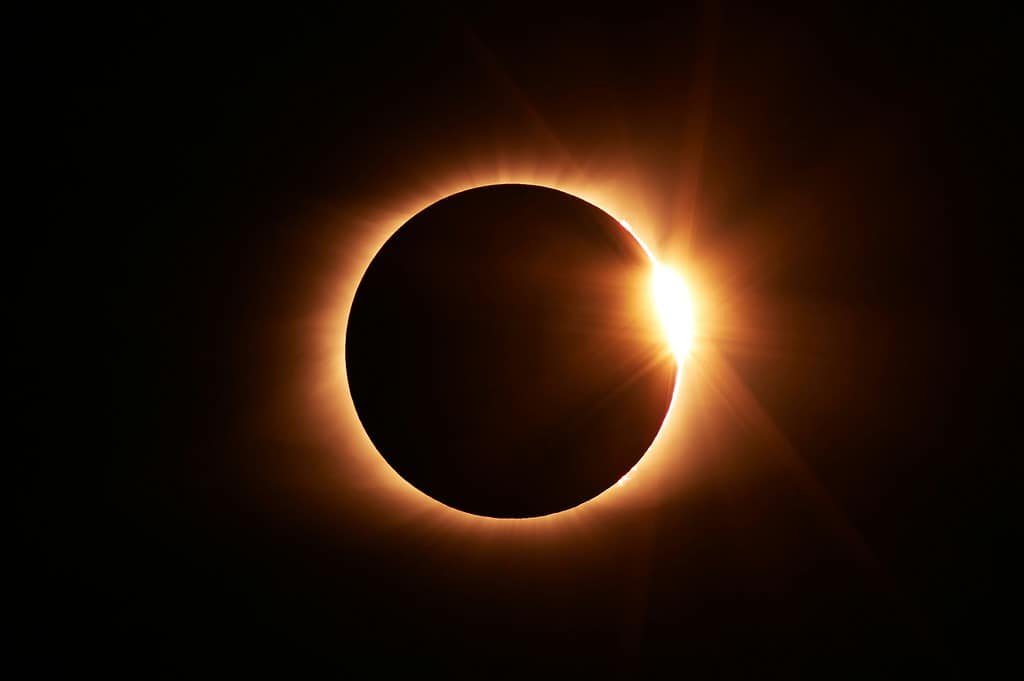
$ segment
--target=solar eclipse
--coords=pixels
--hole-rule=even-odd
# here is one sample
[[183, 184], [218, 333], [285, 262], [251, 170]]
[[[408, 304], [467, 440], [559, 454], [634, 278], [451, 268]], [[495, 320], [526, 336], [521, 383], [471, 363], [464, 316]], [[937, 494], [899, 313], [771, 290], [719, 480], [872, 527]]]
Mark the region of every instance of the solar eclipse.
[[380, 454], [408, 482], [434, 499], [459, 510], [490, 517], [530, 517], [551, 514], [584, 503], [625, 477], [654, 441], [671, 402], [678, 360], [684, 356], [693, 332], [689, 300], [679, 277], [655, 261], [627, 226], [599, 208], [570, 194], [536, 185], [504, 184], [473, 188], [442, 199], [416, 214], [395, 232], [374, 257], [356, 292], [346, 332], [346, 375], [360, 421]]
[[[115, 268], [88, 267], [111, 278], [114, 457], [104, 462], [103, 523], [32, 530], [53, 560], [55, 585], [74, 575], [96, 602], [80, 609], [90, 626], [63, 628], [107, 666], [262, 670], [275, 658], [289, 677], [305, 659], [345, 673], [364, 667], [421, 675], [478, 675], [481, 668], [560, 677], [653, 676], [675, 668], [713, 676], [868, 674], [902, 656], [913, 670], [979, 633], [976, 604], [990, 603], [993, 495], [987, 485], [1011, 451], [996, 434], [984, 383], [1008, 375], [981, 330], [1000, 331], [1006, 305], [978, 284], [1006, 269], [982, 267], [971, 242], [994, 220], [986, 155], [1006, 149], [986, 100], [999, 99], [992, 36], [977, 50], [963, 50], [964, 12], [943, 35], [938, 15], [821, 8], [817, 18], [713, 3], [645, 12], [534, 12], [490, 6], [351, 13], [154, 12], [144, 25], [89, 43], [111, 55], [86, 70], [78, 46], [54, 64], [84, 76], [58, 113], [64, 122], [96, 120], [76, 158], [120, 171], [58, 204], [70, 212], [65, 224], [108, 252]], [[91, 519], [77, 503], [57, 517]]]

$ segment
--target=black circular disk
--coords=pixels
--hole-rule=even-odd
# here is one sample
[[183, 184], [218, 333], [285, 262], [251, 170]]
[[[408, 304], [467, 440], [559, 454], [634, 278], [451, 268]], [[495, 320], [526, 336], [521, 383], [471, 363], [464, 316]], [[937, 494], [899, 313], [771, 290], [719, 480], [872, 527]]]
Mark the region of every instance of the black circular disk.
[[439, 502], [467, 512], [492, 517], [531, 517], [573, 508], [611, 486], [636, 464], [656, 436], [670, 403], [677, 368], [657, 321], [650, 290], [652, 263], [636, 239], [606, 212], [570, 194], [539, 186], [506, 184], [476, 188], [444, 198], [415, 215], [387, 241], [372, 261], [357, 290], [346, 330], [346, 364], [350, 389], [359, 418], [378, 451], [404, 479]]

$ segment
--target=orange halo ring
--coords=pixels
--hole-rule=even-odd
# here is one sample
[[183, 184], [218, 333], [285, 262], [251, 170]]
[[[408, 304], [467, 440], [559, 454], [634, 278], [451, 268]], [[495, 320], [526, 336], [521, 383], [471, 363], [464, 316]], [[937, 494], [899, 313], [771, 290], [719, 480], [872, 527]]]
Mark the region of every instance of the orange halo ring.
[[[614, 216], [630, 215], [631, 221], [617, 218], [657, 263], [646, 243], [652, 234], [643, 227], [653, 223], [639, 192], [623, 191], [629, 183], [615, 182], [604, 183], [549, 173], [500, 171], [489, 173], [472, 173], [470, 178], [450, 179], [396, 201], [388, 201], [390, 208], [371, 207], [360, 211], [362, 219], [350, 220], [339, 250], [338, 269], [334, 271], [334, 284], [326, 299], [327, 307], [317, 325], [317, 354], [320, 359], [312, 393], [313, 408], [341, 454], [340, 462], [345, 480], [357, 479], [356, 487], [369, 492], [368, 499], [379, 504], [379, 512], [395, 514], [395, 523], [415, 517], [420, 521], [464, 531], [494, 533], [536, 533], [585, 524], [608, 513], [650, 504], [658, 492], [657, 482], [672, 467], [679, 463], [682, 422], [681, 394], [683, 359], [677, 359], [677, 373], [669, 408], [652, 444], [623, 480], [574, 508], [543, 516], [518, 519], [495, 518], [473, 514], [447, 506], [423, 492], [401, 477], [378, 452], [359, 421], [348, 386], [345, 359], [345, 339], [348, 319], [355, 292], [369, 264], [388, 238], [419, 211], [447, 196], [476, 187], [504, 183], [530, 184], [556, 189], [581, 198]], [[690, 350], [690, 362], [699, 348]]]

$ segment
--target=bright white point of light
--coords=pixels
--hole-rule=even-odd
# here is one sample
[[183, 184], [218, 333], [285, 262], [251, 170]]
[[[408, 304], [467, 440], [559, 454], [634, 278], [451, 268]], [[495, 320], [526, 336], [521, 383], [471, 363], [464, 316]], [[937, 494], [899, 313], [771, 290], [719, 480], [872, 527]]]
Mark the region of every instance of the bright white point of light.
[[690, 294], [681, 276], [670, 268], [659, 263], [655, 263], [652, 281], [652, 286], [655, 305], [669, 344], [678, 359], [682, 360], [689, 352], [693, 344], [694, 328], [693, 306]]

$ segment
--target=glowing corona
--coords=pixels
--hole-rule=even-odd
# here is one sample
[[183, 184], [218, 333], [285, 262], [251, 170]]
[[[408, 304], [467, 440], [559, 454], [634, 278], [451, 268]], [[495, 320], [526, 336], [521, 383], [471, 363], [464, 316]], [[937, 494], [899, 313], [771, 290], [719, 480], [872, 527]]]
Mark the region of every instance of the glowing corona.
[[613, 215], [635, 215], [639, 230], [620, 218], [620, 223], [633, 235], [648, 254], [654, 266], [650, 299], [666, 335], [666, 345], [676, 356], [680, 366], [685, 355], [693, 351], [695, 305], [683, 278], [658, 261], [645, 242], [657, 220], [646, 208], [654, 202], [646, 200], [645, 187], [637, 178], [595, 179], [582, 172], [553, 164], [555, 169], [542, 172], [529, 166], [495, 169], [482, 165], [460, 175], [442, 167], [431, 176], [440, 179], [424, 188], [401, 195], [372, 197], [346, 207], [346, 215], [363, 215], [358, 221], [350, 221], [338, 248], [344, 254], [325, 294], [325, 310], [316, 339], [313, 389], [309, 394], [318, 425], [335, 434], [341, 451], [337, 472], [347, 481], [357, 480], [361, 503], [377, 506], [382, 518], [407, 517], [411, 514], [430, 513], [462, 531], [477, 533], [499, 532], [506, 537], [535, 537], [536, 527], [549, 528], [553, 536], [581, 527], [579, 523], [611, 508], [626, 507], [650, 496], [667, 472], [680, 469], [677, 449], [685, 423], [674, 396], [661, 430], [645, 456], [614, 486], [578, 507], [547, 516], [511, 520], [476, 516], [446, 506], [417, 491], [382, 460], [359, 423], [345, 378], [344, 355], [345, 330], [354, 293], [370, 260], [394, 231], [422, 208], [459, 191], [489, 184], [520, 183], [551, 187], [581, 197]]

